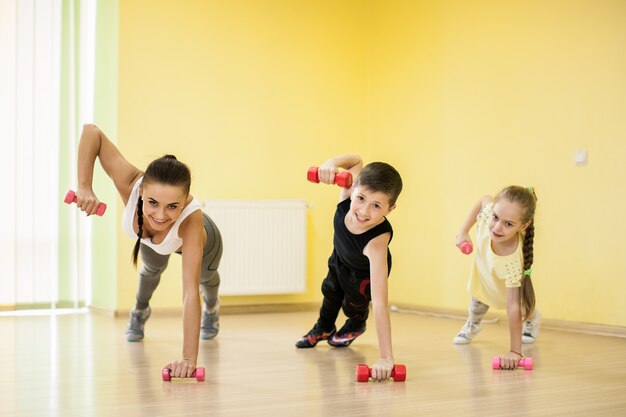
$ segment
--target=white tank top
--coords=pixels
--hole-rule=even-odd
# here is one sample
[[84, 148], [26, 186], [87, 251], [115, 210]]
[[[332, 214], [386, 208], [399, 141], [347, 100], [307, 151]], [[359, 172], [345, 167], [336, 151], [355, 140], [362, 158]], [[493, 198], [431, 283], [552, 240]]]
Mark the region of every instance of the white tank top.
[[[178, 218], [162, 242], [158, 244], [153, 243], [150, 238], [142, 238], [141, 243], [146, 245], [161, 255], [168, 255], [177, 251], [182, 245], [183, 241], [178, 235], [178, 230], [185, 218], [195, 211], [201, 209], [200, 203], [194, 198], [183, 210]], [[139, 187], [144, 177], [138, 179], [134, 185], [123, 213], [122, 224], [123, 231], [131, 238], [136, 239], [137, 235], [133, 227], [137, 204], [139, 197]]]

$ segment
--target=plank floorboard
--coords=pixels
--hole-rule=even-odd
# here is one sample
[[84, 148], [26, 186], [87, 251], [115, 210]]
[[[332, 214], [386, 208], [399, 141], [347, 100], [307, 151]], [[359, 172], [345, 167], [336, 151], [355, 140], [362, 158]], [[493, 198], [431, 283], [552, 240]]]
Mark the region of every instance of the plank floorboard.
[[525, 354], [534, 358], [535, 370], [495, 371], [490, 369], [490, 358], [507, 350], [507, 328], [505, 323], [486, 325], [471, 345], [455, 346], [450, 342], [463, 323], [455, 320], [398, 314], [392, 314], [394, 349], [397, 361], [408, 366], [407, 382], [357, 383], [354, 379], [355, 364], [375, 362], [378, 350], [373, 326], [349, 348], [332, 348], [323, 342], [314, 349], [298, 350], [293, 345], [295, 340], [309, 329], [316, 318], [314, 311], [270, 314], [224, 315], [221, 319], [221, 332], [216, 340], [201, 342], [199, 364], [207, 369], [206, 382], [185, 381], [161, 382], [160, 372], [163, 365], [179, 356], [181, 349], [180, 318], [155, 314], [146, 324], [146, 340], [141, 343], [127, 343], [123, 337], [127, 319], [87, 313], [75, 315], [0, 317], [0, 366], [3, 376], [0, 386], [0, 417], [78, 416], [119, 417], [198, 416], [248, 417], [263, 416], [439, 416], [626, 416], [626, 339], [544, 330], [535, 345], [524, 347]]

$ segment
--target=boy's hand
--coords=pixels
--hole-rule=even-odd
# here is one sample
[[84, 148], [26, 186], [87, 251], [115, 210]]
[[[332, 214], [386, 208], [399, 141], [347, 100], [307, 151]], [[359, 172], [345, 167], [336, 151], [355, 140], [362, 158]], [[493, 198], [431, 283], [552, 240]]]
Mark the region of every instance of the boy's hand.
[[332, 160], [328, 160], [318, 167], [318, 177], [321, 182], [327, 184], [333, 185], [335, 176], [337, 171], [337, 167]]
[[371, 378], [375, 381], [381, 381], [389, 379], [391, 375], [394, 365], [393, 359], [380, 358], [371, 368]]

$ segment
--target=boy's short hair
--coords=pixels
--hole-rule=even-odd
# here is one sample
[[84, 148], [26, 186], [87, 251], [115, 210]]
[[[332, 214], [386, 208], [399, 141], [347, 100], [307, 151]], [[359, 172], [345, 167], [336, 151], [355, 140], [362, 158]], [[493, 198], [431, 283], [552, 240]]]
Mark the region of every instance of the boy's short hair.
[[366, 165], [359, 174], [356, 181], [355, 186], [363, 186], [374, 192], [384, 192], [389, 198], [390, 207], [394, 205], [402, 190], [403, 185], [400, 175], [395, 168], [388, 164], [383, 162], [373, 162]]

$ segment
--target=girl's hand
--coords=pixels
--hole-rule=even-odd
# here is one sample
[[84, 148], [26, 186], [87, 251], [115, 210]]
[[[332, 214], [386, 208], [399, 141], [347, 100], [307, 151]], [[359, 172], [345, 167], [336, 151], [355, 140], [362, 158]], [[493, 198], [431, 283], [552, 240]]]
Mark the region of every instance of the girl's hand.
[[390, 378], [394, 365], [394, 361], [391, 359], [381, 358], [371, 367], [371, 378], [375, 381], [381, 381], [386, 380]]
[[171, 373], [170, 373], [172, 377], [179, 378], [191, 377], [193, 373], [196, 368], [195, 363], [190, 360], [184, 360], [175, 361], [168, 364], [166, 368], [170, 369]]
[[456, 235], [456, 246], [460, 249], [461, 249], [461, 245], [465, 242], [469, 242], [471, 245], [472, 241], [470, 237], [468, 232], [461, 232]]
[[337, 172], [337, 167], [331, 158], [319, 166], [318, 171], [318, 177], [321, 182], [327, 184], [333, 185], [335, 176]]
[[79, 186], [76, 192], [76, 204], [79, 209], [84, 212], [88, 215], [96, 214], [100, 202], [91, 188], [87, 187], [81, 187]]
[[503, 369], [507, 369], [512, 370], [517, 368], [519, 360], [522, 359], [522, 356], [516, 353], [512, 352], [509, 352], [505, 355], [501, 356], [500, 365], [502, 370]]

